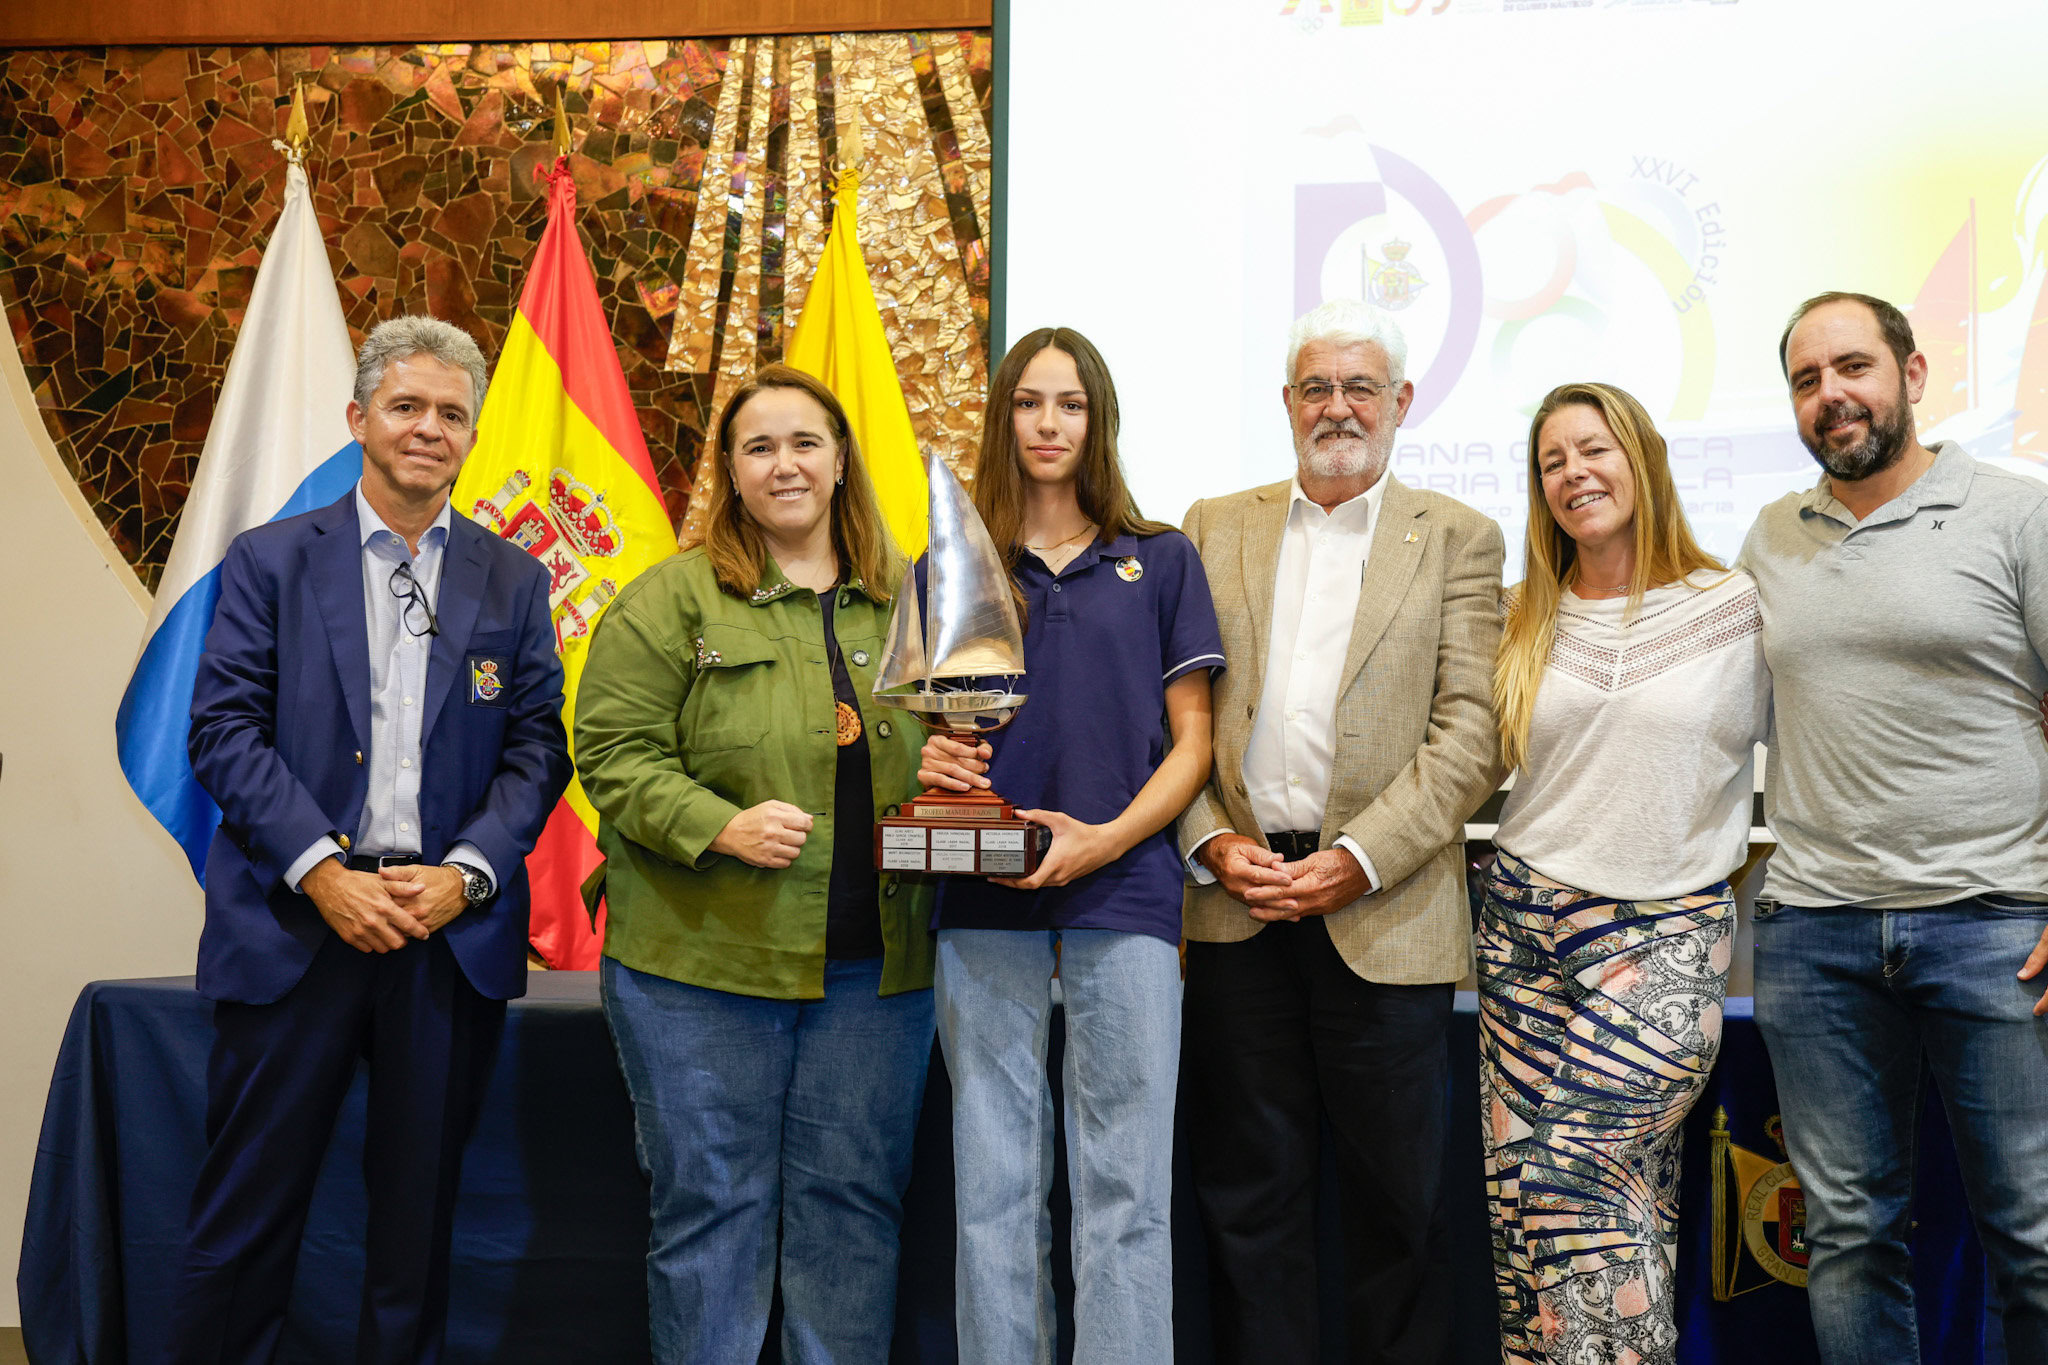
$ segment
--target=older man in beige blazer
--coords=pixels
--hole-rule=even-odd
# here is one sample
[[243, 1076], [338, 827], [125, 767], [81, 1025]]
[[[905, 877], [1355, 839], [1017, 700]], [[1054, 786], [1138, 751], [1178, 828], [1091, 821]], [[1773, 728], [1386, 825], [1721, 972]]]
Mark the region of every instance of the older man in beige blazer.
[[1228, 1362], [1318, 1360], [1314, 1204], [1322, 1117], [1336, 1140], [1350, 1360], [1425, 1365], [1444, 1358], [1450, 1341], [1449, 1241], [1441, 1196], [1451, 992], [1471, 963], [1471, 929], [1462, 863], [1462, 825], [1501, 778], [1490, 698], [1504, 541], [1492, 520], [1448, 497], [1408, 487], [1386, 473], [1396, 430], [1413, 400], [1400, 327], [1383, 312], [1347, 299], [1324, 304], [1294, 324], [1283, 391], [1299, 464], [1293, 480], [1195, 504], [1184, 523], [1209, 576], [1230, 669], [1217, 678], [1213, 776], [1180, 822], [1180, 844], [1196, 883], [1188, 892], [1182, 1099], [1208, 1244], [1217, 1359]]

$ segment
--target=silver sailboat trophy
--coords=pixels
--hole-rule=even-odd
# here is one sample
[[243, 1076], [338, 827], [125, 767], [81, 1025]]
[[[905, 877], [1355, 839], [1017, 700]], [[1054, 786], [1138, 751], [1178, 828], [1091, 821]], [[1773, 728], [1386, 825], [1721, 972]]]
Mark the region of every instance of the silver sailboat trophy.
[[[928, 605], [921, 618], [914, 566], [907, 571], [894, 603], [887, 643], [872, 692], [877, 703], [911, 712], [928, 730], [968, 739], [1006, 726], [1028, 697], [1017, 689], [1025, 673], [1021, 626], [1004, 563], [964, 490], [941, 458], [929, 459], [929, 533], [926, 566]], [[1017, 816], [1013, 806], [991, 790], [961, 793], [931, 788], [886, 813], [876, 830], [876, 866], [884, 870], [1007, 876], [1029, 876], [1051, 838], [1048, 829]]]

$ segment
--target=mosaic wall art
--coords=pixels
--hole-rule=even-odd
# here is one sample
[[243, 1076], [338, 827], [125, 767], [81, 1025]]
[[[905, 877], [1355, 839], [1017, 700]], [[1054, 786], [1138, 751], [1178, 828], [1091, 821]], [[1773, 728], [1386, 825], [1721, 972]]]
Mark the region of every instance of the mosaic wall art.
[[723, 397], [752, 368], [779, 357], [831, 222], [827, 173], [850, 118], [865, 128], [860, 217], [867, 258], [920, 440], [957, 467], [971, 455], [986, 383], [991, 67], [986, 31], [555, 44], [23, 50], [0, 55], [0, 297], [49, 431], [90, 505], [148, 586], [159, 577], [283, 188], [282, 134], [295, 81], [306, 82], [315, 201], [353, 335], [401, 312], [431, 312], [467, 327], [492, 355], [502, 342], [546, 211], [534, 173], [550, 159], [552, 88], [566, 88], [583, 237], [673, 519], [686, 523], [699, 444]]

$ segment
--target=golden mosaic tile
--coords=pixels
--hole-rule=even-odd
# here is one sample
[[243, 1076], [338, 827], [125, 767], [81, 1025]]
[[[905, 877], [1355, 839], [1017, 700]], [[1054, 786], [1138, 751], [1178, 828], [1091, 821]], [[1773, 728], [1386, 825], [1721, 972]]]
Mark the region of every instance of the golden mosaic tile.
[[750, 54], [753, 77], [748, 103], [745, 144], [735, 153], [732, 192], [739, 205], [737, 242], [727, 242], [725, 274], [730, 276], [730, 285], [721, 277], [722, 345], [718, 350], [717, 377], [711, 410], [721, 412], [728, 397], [757, 369], [758, 339], [753, 325], [761, 287], [762, 227], [766, 199], [767, 135], [773, 96], [773, 60], [778, 41], [773, 37], [757, 39]]
[[829, 38], [819, 37], [792, 40], [784, 47], [795, 50], [790, 65], [790, 103], [793, 113], [787, 148], [784, 318], [789, 326], [799, 317], [826, 238], [826, 191], [821, 144], [817, 136], [819, 103], [818, 52], [830, 53]]
[[[985, 381], [986, 270], [979, 235], [987, 216], [988, 36], [937, 33], [851, 41], [818, 35], [763, 41], [748, 90], [739, 89], [750, 40], [33, 50], [0, 52], [0, 299], [48, 426], [87, 499], [148, 584], [160, 572], [280, 197], [284, 165], [275, 150], [296, 81], [307, 81], [315, 205], [354, 334], [399, 311], [432, 310], [467, 327], [492, 351], [502, 340], [546, 212], [533, 174], [551, 159], [553, 84], [566, 85], [582, 234], [672, 516], [683, 518], [700, 443], [719, 395], [759, 358], [779, 355], [830, 225], [824, 175], [834, 147], [835, 85], [859, 82], [873, 185], [863, 196], [864, 239], [921, 435], [954, 462], [971, 449]], [[733, 156], [745, 106], [747, 159], [735, 199]], [[964, 256], [956, 223], [972, 224]]]
[[[730, 189], [743, 89], [738, 79], [721, 82], [717, 112], [705, 145], [699, 193], [705, 221], [691, 239], [681, 281], [684, 297], [689, 301], [674, 329], [667, 365], [670, 370], [696, 374], [710, 371], [719, 298], [719, 283], [727, 247]], [[734, 39], [728, 60], [743, 61], [748, 39]]]
[[961, 157], [972, 185], [972, 201], [981, 208], [981, 229], [985, 241], [990, 228], [986, 217], [991, 200], [992, 140], [976, 100], [968, 59], [972, 41], [959, 35], [937, 35], [932, 46]]
[[946, 380], [960, 350], [985, 348], [965, 300], [964, 275], [925, 118], [923, 98], [906, 56], [903, 35], [861, 35], [848, 39], [851, 68], [860, 73], [848, 83], [861, 102], [870, 167], [883, 172], [862, 177], [861, 196], [862, 240], [883, 321], [894, 348], [914, 430], [922, 447], [947, 459], [955, 468], [971, 467], [973, 443], [958, 441], [943, 417], [956, 398]]

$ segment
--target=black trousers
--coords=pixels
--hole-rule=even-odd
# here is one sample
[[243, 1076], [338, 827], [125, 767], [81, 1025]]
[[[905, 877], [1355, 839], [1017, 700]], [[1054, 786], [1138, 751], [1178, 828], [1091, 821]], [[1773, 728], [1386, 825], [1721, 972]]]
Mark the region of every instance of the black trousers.
[[1270, 925], [1240, 944], [1187, 944], [1181, 1089], [1196, 1189], [1209, 1254], [1214, 1338], [1218, 1362], [1316, 1362], [1320, 1357], [1314, 1224], [1321, 1120], [1327, 1117], [1336, 1145], [1349, 1360], [1377, 1365], [1437, 1365], [1449, 1352], [1451, 1301], [1449, 1233], [1442, 1192], [1453, 985], [1382, 985], [1362, 980], [1341, 960], [1320, 917]]
[[423, 1365], [440, 1360], [447, 1313], [449, 1251], [461, 1156], [502, 1031], [506, 1002], [483, 998], [468, 984], [444, 939], [438, 936], [387, 954], [363, 954], [330, 936], [297, 986], [271, 1004], [215, 1003], [206, 1118], [209, 1148], [194, 1191], [170, 1337], [172, 1365], [267, 1365], [277, 1350], [315, 1178], [360, 1057], [370, 1068], [363, 1165], [368, 1199], [365, 1281], [356, 1352], [359, 1365]]

